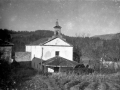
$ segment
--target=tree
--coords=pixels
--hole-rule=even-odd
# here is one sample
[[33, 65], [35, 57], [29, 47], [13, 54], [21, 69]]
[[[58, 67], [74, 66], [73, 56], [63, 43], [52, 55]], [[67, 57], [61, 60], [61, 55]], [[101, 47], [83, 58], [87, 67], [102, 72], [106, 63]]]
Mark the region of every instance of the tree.
[[81, 49], [77, 46], [74, 47], [73, 56], [73, 60], [79, 63], [80, 63], [80, 57], [82, 56]]

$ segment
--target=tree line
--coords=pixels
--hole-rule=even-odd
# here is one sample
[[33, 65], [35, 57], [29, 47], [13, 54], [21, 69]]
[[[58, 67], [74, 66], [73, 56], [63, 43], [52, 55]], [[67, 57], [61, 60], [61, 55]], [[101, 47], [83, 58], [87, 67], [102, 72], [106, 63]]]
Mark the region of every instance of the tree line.
[[[104, 57], [108, 60], [119, 61], [120, 59], [120, 39], [117, 38], [117, 39], [105, 40], [95, 37], [94, 38], [92, 37], [82, 37], [76, 36], [78, 37], [72, 37], [64, 35], [63, 36], [66, 40], [69, 43], [73, 45], [74, 49], [73, 56], [74, 54], [74, 60], [78, 62], [81, 62], [81, 59], [83, 56], [92, 58], [97, 60], [98, 59], [102, 57]], [[25, 45], [35, 41], [39, 39], [49, 37], [53, 37], [51, 36], [55, 33], [52, 31], [47, 30], [43, 30], [29, 31], [31, 32], [27, 31], [16, 31], [4, 29], [5, 30], [1, 29], [0, 32], [0, 39], [7, 41], [9, 41], [13, 43], [14, 44], [13, 49], [14, 53], [16, 51], [25, 51]]]

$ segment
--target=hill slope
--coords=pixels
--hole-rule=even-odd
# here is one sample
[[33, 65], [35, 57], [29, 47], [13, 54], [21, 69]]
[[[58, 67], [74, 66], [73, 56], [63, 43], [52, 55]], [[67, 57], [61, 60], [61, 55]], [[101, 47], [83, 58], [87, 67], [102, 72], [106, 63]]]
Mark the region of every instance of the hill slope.
[[[72, 44], [74, 48], [73, 50], [74, 58], [72, 58], [76, 61], [80, 61], [81, 60], [81, 56], [86, 57], [92, 58], [96, 60], [102, 56], [104, 54], [106, 54], [108, 58], [112, 59], [113, 60], [115, 59], [116, 60], [120, 59], [120, 33], [116, 34], [102, 35], [95, 36], [90, 38], [88, 37], [71, 37], [63, 35], [63, 36], [66, 40], [68, 43]], [[0, 39], [5, 40], [9, 39], [14, 45], [13, 47], [13, 51], [17, 52], [20, 51], [25, 51], [25, 45], [30, 44], [30, 43], [38, 40], [39, 39], [43, 38], [52, 37], [53, 33], [54, 35], [53, 31], [47, 30], [39, 30], [30, 32], [26, 31], [16, 31], [4, 30], [0, 30]], [[119, 39], [119, 41], [117, 40], [113, 40], [115, 39]], [[8, 34], [5, 34], [6, 33]]]
[[116, 33], [118, 34], [110, 34], [100, 35], [96, 35], [91, 38], [96, 38], [97, 37], [101, 39], [106, 40], [119, 39], [120, 41], [120, 33]]

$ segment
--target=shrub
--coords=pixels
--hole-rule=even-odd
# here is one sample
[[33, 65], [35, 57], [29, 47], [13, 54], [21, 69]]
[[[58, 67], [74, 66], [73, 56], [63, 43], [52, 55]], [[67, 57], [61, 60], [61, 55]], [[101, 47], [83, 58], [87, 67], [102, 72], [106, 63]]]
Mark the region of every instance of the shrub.
[[39, 75], [37, 75], [31, 78], [31, 79], [24, 82], [20, 84], [19, 84], [18, 88], [21, 90], [48, 90], [48, 88], [47, 84], [43, 81]]
[[6, 60], [2, 59], [0, 61], [0, 73], [1, 71], [0, 76], [0, 87], [3, 89], [5, 89], [9, 87], [11, 82], [12, 81], [10, 76], [11, 72], [11, 68], [10, 65]]
[[32, 76], [36, 75], [37, 71], [32, 68], [27, 67], [23, 67], [19, 66], [20, 67], [15, 67], [13, 68], [12, 66], [12, 71], [11, 75], [12, 81], [13, 79], [15, 83], [13, 87], [13, 88], [17, 88], [20, 84], [26, 81], [31, 79]]

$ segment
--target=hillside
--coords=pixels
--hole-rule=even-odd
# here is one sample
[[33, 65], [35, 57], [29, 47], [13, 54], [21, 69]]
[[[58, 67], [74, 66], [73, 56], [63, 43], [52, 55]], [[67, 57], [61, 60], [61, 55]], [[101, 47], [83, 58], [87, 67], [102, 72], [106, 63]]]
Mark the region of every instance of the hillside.
[[53, 31], [43, 30], [36, 30], [38, 31], [26, 32], [28, 31], [24, 32], [24, 31], [13, 33], [15, 34], [11, 34], [11, 39], [12, 43], [16, 44], [14, 46], [14, 50], [17, 51], [24, 51], [25, 49], [25, 45], [37, 40], [41, 38], [51, 37], [53, 35]]
[[[120, 35], [119, 33], [114, 35], [114, 34], [99, 36], [91, 37], [92, 38], [88, 37], [71, 37], [63, 35], [63, 36], [66, 40], [68, 43], [72, 44], [74, 48], [73, 50], [73, 54], [74, 60], [79, 62], [81, 59], [82, 58], [86, 57], [88, 58], [92, 58], [92, 60], [97, 60], [104, 55], [106, 55], [108, 60], [119, 60], [120, 58], [120, 43], [118, 39], [117, 41], [117, 38], [120, 39]], [[1, 28], [0, 33], [0, 39], [9, 41], [13, 43], [14, 44], [13, 49], [14, 52], [23, 51], [25, 51], [25, 45], [42, 38], [50, 37], [54, 34], [53, 31], [45, 30], [40, 30], [28, 32], [29, 31], [18, 31], [6, 30], [2, 30]], [[105, 38], [105, 40], [101, 38], [103, 38], [104, 36]], [[102, 37], [100, 38], [98, 37]], [[93, 62], [94, 64], [94, 61]]]
[[118, 34], [110, 34], [100, 35], [96, 35], [91, 38], [96, 38], [97, 37], [101, 39], [107, 40], [118, 39], [120, 40], [120, 33], [116, 33]]

